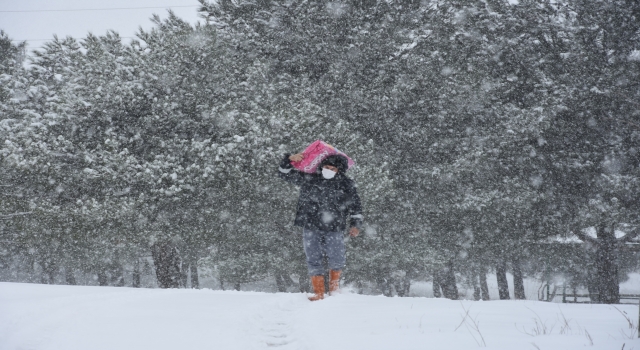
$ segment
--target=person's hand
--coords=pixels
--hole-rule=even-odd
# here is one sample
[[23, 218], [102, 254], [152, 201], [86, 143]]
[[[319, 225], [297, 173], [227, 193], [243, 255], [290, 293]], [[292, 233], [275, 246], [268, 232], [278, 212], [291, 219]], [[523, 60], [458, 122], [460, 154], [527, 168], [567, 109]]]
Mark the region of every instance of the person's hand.
[[351, 227], [349, 231], [349, 235], [352, 237], [354, 237], [358, 236], [359, 232], [359, 229], [356, 227]]
[[298, 162], [304, 159], [304, 155], [301, 153], [297, 154], [296, 154], [289, 156], [289, 160], [291, 160], [293, 162]]

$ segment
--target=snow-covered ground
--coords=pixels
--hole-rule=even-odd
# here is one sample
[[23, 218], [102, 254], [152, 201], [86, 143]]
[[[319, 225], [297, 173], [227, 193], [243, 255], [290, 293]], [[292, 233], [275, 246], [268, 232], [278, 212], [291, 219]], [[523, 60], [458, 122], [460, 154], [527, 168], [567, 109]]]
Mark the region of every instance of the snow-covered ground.
[[630, 329], [626, 316], [637, 326], [638, 305], [601, 305], [548, 303], [535, 301], [456, 301], [428, 298], [392, 298], [344, 293], [319, 302], [309, 303], [304, 295], [295, 293], [268, 293], [178, 289], [172, 290], [40, 285], [34, 284], [0, 283], [0, 349], [58, 349], [62, 350], [89, 349], [283, 349], [472, 349], [482, 347], [489, 349], [623, 349], [640, 349], [635, 329]]

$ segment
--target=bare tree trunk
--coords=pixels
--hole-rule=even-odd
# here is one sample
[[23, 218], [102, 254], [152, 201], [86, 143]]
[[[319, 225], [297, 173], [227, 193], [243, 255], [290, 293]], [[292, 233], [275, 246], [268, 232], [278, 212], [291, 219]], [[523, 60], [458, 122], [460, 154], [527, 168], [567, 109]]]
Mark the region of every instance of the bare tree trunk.
[[26, 263], [25, 265], [27, 274], [27, 281], [33, 283], [37, 283], [37, 275], [35, 274], [36, 270], [37, 262], [33, 255], [29, 255], [26, 259]]
[[132, 286], [135, 288], [140, 288], [141, 283], [141, 279], [140, 262], [138, 258], [137, 257], [134, 263], [134, 267], [132, 279]]
[[151, 248], [155, 267], [156, 269], [156, 274], [160, 288], [179, 288], [180, 286], [181, 275], [180, 270], [180, 259], [176, 248], [170, 242], [156, 242]]
[[499, 296], [500, 300], [506, 300], [510, 299], [508, 283], [506, 275], [506, 263], [503, 259], [496, 265], [496, 273], [498, 286]]
[[187, 288], [189, 279], [190, 279], [191, 283], [190, 288], [199, 289], [199, 280], [197, 264], [198, 259], [192, 248], [186, 247], [185, 252], [184, 261], [182, 265], [181, 281], [184, 288]]
[[107, 286], [108, 284], [108, 277], [104, 266], [100, 265], [98, 268], [97, 274], [99, 286]]
[[439, 298], [443, 296], [442, 295], [441, 290], [443, 289], [442, 282], [442, 278], [441, 276], [442, 274], [440, 270], [434, 270], [433, 273], [433, 294], [435, 298]]
[[594, 265], [587, 267], [587, 278], [586, 285], [591, 303], [600, 303], [599, 294], [599, 290], [598, 285], [599, 285], [597, 269]]
[[121, 287], [125, 285], [124, 278], [124, 268], [120, 262], [115, 262], [112, 267], [111, 282], [113, 286], [117, 286]]
[[480, 278], [479, 277], [478, 269], [472, 266], [471, 271], [469, 277], [470, 283], [472, 284], [473, 290], [473, 297], [475, 301], [477, 301], [481, 299], [481, 290], [479, 282]]
[[382, 291], [383, 295], [389, 297], [393, 296], [393, 287], [389, 277], [380, 275], [376, 279], [376, 283], [378, 288]]
[[443, 277], [444, 283], [443, 293], [446, 298], [453, 300], [457, 300], [459, 296], [455, 276], [453, 259], [450, 259], [444, 271]]
[[286, 293], [286, 283], [281, 273], [277, 272], [275, 274], [275, 278], [278, 292], [284, 293], [285, 291]]
[[620, 299], [618, 271], [616, 241], [613, 225], [606, 225], [602, 224], [597, 229], [598, 242], [596, 250], [597, 285], [599, 297], [599, 302], [607, 304], [612, 304], [619, 303]]
[[42, 268], [41, 283], [46, 284], [55, 284], [55, 276], [57, 272], [58, 267], [55, 261], [50, 257], [46, 257], [48, 258], [43, 259], [40, 264]]
[[[445, 267], [441, 270], [435, 270], [433, 273], [433, 289], [434, 297], [438, 298], [442, 296], [449, 299], [453, 300], [457, 300], [459, 296], [456, 282], [455, 273], [453, 266], [453, 260], [450, 260]], [[442, 293], [439, 291], [442, 290]]]
[[234, 288], [236, 291], [240, 291], [241, 289], [241, 284], [239, 283], [234, 283]]
[[396, 290], [397, 295], [400, 297], [404, 297], [408, 296], [411, 282], [409, 276], [405, 275], [400, 278], [397, 278], [394, 284], [394, 286]]
[[522, 300], [526, 299], [523, 280], [523, 275], [519, 259], [515, 257], [512, 262], [514, 282], [514, 298], [517, 300]]
[[180, 287], [184, 288], [188, 288], [187, 287], [189, 276], [189, 266], [188, 262], [183, 262], [181, 267], [180, 270]]
[[475, 284], [474, 283], [473, 289], [474, 287], [473, 297], [475, 301], [477, 301], [481, 300], [481, 291], [479, 285]]
[[191, 257], [190, 268], [191, 288], [197, 289], [201, 288], [199, 286], [199, 280], [197, 264], [197, 258], [194, 256]]
[[309, 282], [309, 278], [308, 276], [304, 274], [300, 274], [299, 277], [298, 282], [299, 280], [299, 289], [301, 293], [309, 293], [311, 290]]
[[484, 301], [490, 300], [489, 290], [487, 282], [486, 271], [484, 267], [482, 267], [479, 271], [479, 279], [481, 292], [482, 296], [482, 300], [486, 300]]
[[66, 268], [65, 266], [65, 281], [67, 285], [76, 285], [77, 283], [76, 279], [74, 275], [73, 270], [71, 267], [67, 266]]
[[364, 285], [363, 282], [361, 280], [357, 280], [355, 284], [356, 284], [356, 286], [357, 294], [361, 294], [362, 296], [363, 292]]

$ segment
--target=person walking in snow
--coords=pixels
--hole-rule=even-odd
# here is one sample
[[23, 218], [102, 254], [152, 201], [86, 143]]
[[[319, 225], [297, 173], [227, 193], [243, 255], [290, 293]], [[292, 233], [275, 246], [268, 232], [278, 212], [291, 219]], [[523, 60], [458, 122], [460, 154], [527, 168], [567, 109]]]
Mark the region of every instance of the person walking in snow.
[[297, 211], [294, 224], [303, 229], [303, 242], [307, 263], [308, 271], [314, 291], [314, 295], [308, 299], [314, 301], [324, 299], [325, 289], [323, 255], [327, 255], [330, 272], [329, 294], [335, 293], [339, 288], [339, 281], [341, 272], [345, 265], [345, 247], [343, 236], [348, 222], [349, 226], [349, 234], [353, 237], [358, 235], [362, 226], [363, 218], [360, 199], [357, 193], [355, 183], [345, 175], [348, 168], [348, 161], [346, 157], [339, 155], [332, 155], [324, 159], [320, 164], [316, 172], [312, 174], [301, 172], [294, 168], [291, 163], [301, 161], [304, 157], [303, 153], [291, 155], [287, 154], [281, 162], [279, 169], [279, 176], [286, 181], [300, 187]]

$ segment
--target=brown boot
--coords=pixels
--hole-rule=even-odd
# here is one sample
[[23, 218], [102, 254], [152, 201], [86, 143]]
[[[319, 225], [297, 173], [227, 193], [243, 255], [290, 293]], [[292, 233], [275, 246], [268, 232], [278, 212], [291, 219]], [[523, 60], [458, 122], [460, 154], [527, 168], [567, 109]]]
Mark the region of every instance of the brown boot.
[[329, 295], [332, 295], [339, 290], [339, 282], [341, 274], [341, 271], [337, 270], [330, 270], [329, 292]]
[[312, 286], [315, 294], [314, 296], [307, 298], [311, 301], [315, 301], [324, 299], [325, 287], [324, 280], [324, 276], [320, 275], [321, 276], [312, 276], [311, 279]]

